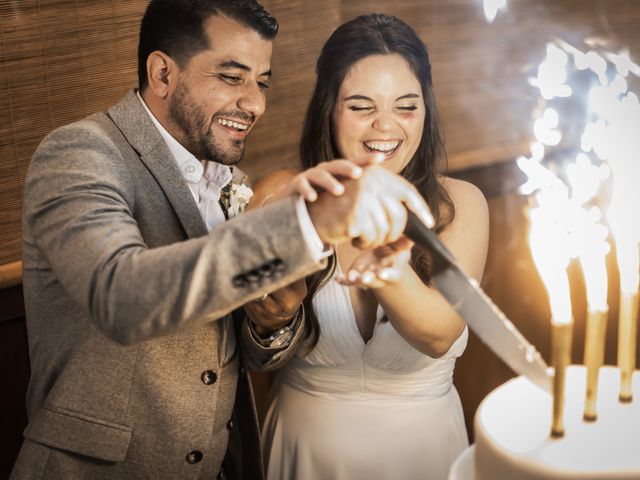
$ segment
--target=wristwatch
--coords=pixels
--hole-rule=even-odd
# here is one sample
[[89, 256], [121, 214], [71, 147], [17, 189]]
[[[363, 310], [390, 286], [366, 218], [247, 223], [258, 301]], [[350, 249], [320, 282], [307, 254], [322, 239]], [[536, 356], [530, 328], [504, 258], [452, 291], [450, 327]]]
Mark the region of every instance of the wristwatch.
[[268, 337], [263, 338], [258, 335], [255, 330], [253, 321], [249, 320], [250, 330], [255, 340], [262, 346], [266, 348], [280, 348], [288, 346], [294, 335], [294, 329], [297, 323], [299, 317], [302, 310], [302, 305], [293, 317], [290, 323], [272, 333]]
[[274, 332], [267, 338], [263, 338], [257, 337], [258, 343], [264, 347], [269, 348], [274, 348], [287, 346], [291, 341], [294, 334], [291, 324], [289, 324]]

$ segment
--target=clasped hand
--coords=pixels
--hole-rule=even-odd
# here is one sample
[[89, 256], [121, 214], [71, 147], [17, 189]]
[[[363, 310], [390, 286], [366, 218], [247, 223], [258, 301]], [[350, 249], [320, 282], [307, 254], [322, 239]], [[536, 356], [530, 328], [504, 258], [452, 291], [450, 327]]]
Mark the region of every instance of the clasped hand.
[[[250, 209], [297, 193], [306, 200], [309, 214], [320, 239], [327, 245], [337, 245], [348, 240], [364, 252], [357, 256], [345, 273], [337, 278], [340, 283], [365, 288], [380, 288], [399, 279], [408, 264], [412, 243], [403, 233], [407, 217], [406, 208], [412, 209], [429, 227], [433, 225], [432, 215], [422, 197], [410, 183], [378, 166], [382, 159], [372, 154], [351, 160], [336, 160], [325, 162], [299, 173], [280, 172], [272, 176], [263, 188], [260, 183], [256, 186]], [[299, 280], [271, 294], [264, 300], [255, 300], [245, 306], [249, 317], [257, 324], [269, 330], [274, 330], [284, 325], [292, 318], [307, 292], [304, 280]]]

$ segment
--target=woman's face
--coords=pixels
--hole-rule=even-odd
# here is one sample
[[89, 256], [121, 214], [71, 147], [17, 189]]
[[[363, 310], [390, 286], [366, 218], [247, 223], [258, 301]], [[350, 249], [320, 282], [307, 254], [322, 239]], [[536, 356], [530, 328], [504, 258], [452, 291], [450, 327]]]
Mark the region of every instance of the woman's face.
[[395, 173], [400, 172], [409, 162], [420, 144], [425, 117], [425, 106], [420, 84], [407, 62], [398, 54], [371, 55], [355, 63], [347, 74], [341, 86], [333, 113], [333, 120], [335, 139], [340, 155], [344, 158], [350, 158], [367, 153], [382, 152], [385, 156], [384, 167]]

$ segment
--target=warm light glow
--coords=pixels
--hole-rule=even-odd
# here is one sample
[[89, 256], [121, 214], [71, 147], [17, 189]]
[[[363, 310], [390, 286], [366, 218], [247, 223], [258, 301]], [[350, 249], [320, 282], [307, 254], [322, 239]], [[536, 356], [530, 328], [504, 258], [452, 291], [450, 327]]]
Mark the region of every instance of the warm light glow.
[[554, 218], [540, 208], [535, 208], [530, 211], [530, 231], [529, 242], [533, 258], [548, 293], [552, 316], [552, 321], [559, 324], [568, 324], [572, 322], [572, 311], [570, 299], [570, 289], [566, 270], [569, 260], [568, 236], [558, 218]]
[[610, 166], [613, 181], [610, 206], [607, 213], [615, 240], [622, 292], [632, 294], [638, 290], [640, 265], [638, 254], [638, 243], [640, 239], [640, 224], [633, 214], [634, 207], [640, 203], [640, 191], [637, 184], [640, 179], [640, 135], [637, 130], [640, 123], [640, 103], [637, 96], [628, 90], [628, 84], [625, 78], [629, 73], [640, 74], [640, 68], [624, 54], [606, 54], [606, 58], [612, 62], [618, 72], [609, 84], [594, 87], [589, 94], [589, 106], [598, 119], [587, 125], [581, 140], [582, 149], [586, 152], [591, 151]]
[[630, 295], [638, 291], [640, 283], [640, 258], [638, 250], [638, 242], [627, 240], [627, 236], [623, 234], [616, 237], [616, 252], [618, 260], [618, 264], [620, 275], [620, 286], [621, 292]]
[[483, 0], [483, 7], [485, 18], [487, 22], [492, 23], [497, 15], [498, 11], [506, 9], [506, 4], [507, 4], [506, 0]]
[[[584, 53], [561, 39], [546, 45], [546, 57], [538, 67], [537, 76], [529, 79], [529, 83], [540, 90], [533, 127], [535, 139], [530, 145], [531, 156], [517, 158], [517, 165], [529, 177], [519, 190], [526, 195], [535, 194], [535, 206], [530, 213], [530, 246], [534, 260], [549, 294], [552, 312], [552, 362], [555, 368], [552, 436], [560, 436], [563, 432], [564, 369], [570, 355], [571, 308], [569, 283], [565, 272], [570, 258], [578, 258], [581, 264], [587, 293], [588, 311], [585, 338], [585, 360], [587, 376], [584, 419], [590, 421], [597, 419], [596, 406], [599, 372], [603, 362], [606, 333], [608, 284], [606, 257], [610, 249], [607, 239], [609, 233], [600, 208], [604, 208], [615, 239], [620, 278], [620, 301], [618, 331], [618, 365], [620, 369], [620, 402], [632, 401], [631, 378], [636, 366], [637, 315], [640, 278], [640, 224], [635, 211], [640, 203], [640, 103], [637, 96], [628, 90], [627, 76], [631, 73], [640, 77], [640, 67], [624, 53], [616, 54], [591, 50]], [[572, 99], [573, 106], [585, 107], [584, 129], [580, 139], [581, 152], [567, 152], [571, 147], [564, 141], [562, 157], [556, 156], [556, 164], [548, 168], [543, 164], [546, 147], [558, 146], [563, 138], [561, 127], [566, 125], [570, 131], [581, 123], [579, 118], [573, 118], [561, 125], [559, 111], [550, 107], [549, 102], [558, 97], [571, 97], [574, 93], [568, 82], [567, 68], [572, 60], [572, 79], [577, 76], [582, 86], [589, 85], [584, 105], [579, 105], [580, 99]], [[567, 156], [576, 158], [564, 171], [559, 173]], [[576, 95], [584, 95], [583, 88], [577, 88]]]
[[587, 294], [588, 309], [592, 312], [603, 312], [608, 310], [607, 300], [608, 284], [606, 257], [611, 249], [607, 241], [608, 229], [600, 223], [602, 215], [600, 209], [596, 207], [587, 208], [582, 207], [595, 197], [599, 191], [602, 181], [608, 177], [609, 169], [604, 165], [594, 166], [585, 154], [579, 154], [574, 162], [567, 167], [567, 176], [571, 189], [570, 201], [573, 213], [570, 218], [570, 233], [572, 237], [572, 242], [582, 267]]
[[583, 272], [587, 296], [588, 310], [594, 312], [602, 312], [607, 311], [608, 307], [607, 303], [608, 281], [606, 263], [606, 256], [609, 252], [610, 248], [606, 240], [609, 231], [602, 225], [596, 222], [600, 218], [599, 209], [595, 208], [591, 212], [597, 211], [597, 220], [583, 210], [584, 215], [578, 221], [578, 227], [574, 233], [578, 236], [576, 240], [579, 248], [579, 257]]
[[[531, 158], [522, 157], [517, 160], [518, 166], [528, 175], [528, 181], [520, 189], [526, 196], [536, 192], [537, 209], [532, 211], [532, 252], [545, 283], [552, 274], [544, 271], [547, 267], [538, 265], [543, 255], [565, 267], [568, 257], [579, 258], [584, 274], [590, 311], [607, 311], [607, 283], [606, 256], [610, 250], [601, 210], [592, 204], [601, 192], [603, 183], [611, 177], [611, 202], [606, 212], [616, 242], [622, 290], [629, 293], [637, 292], [640, 281], [640, 259], [638, 248], [640, 237], [640, 223], [632, 215], [634, 207], [640, 204], [640, 133], [640, 103], [636, 95], [628, 91], [627, 76], [631, 73], [640, 77], [640, 67], [625, 54], [601, 53], [594, 51], [583, 52], [563, 41], [547, 44], [545, 58], [538, 68], [537, 77], [529, 81], [540, 90], [542, 100], [536, 110], [543, 110], [542, 116], [534, 120], [533, 131], [536, 140], [530, 146]], [[547, 102], [555, 98], [570, 96], [574, 93], [568, 83], [567, 67], [571, 64], [578, 70], [592, 73], [597, 79], [587, 96], [587, 120], [581, 140], [582, 153], [576, 154], [575, 161], [566, 167], [566, 185], [558, 175], [543, 165], [545, 147], [557, 145], [562, 139], [558, 111], [548, 106]], [[560, 248], [567, 259], [558, 258], [559, 252], [548, 242], [551, 236], [555, 242], [564, 242]], [[548, 248], [536, 253], [537, 245], [547, 237]]]
[[610, 175], [610, 168], [605, 164], [596, 165], [592, 164], [588, 156], [583, 153], [576, 155], [576, 161], [567, 166], [567, 177], [572, 189], [572, 197], [577, 204], [582, 205], [588, 202], [596, 196], [602, 184]]

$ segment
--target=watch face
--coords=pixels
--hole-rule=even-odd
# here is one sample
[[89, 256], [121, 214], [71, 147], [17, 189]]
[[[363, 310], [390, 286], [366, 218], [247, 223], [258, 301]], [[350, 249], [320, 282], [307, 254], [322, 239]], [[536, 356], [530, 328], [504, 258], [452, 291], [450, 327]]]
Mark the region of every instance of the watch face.
[[291, 339], [293, 336], [293, 331], [291, 330], [286, 330], [273, 339], [269, 346], [272, 348], [275, 347], [280, 347], [287, 344]]

